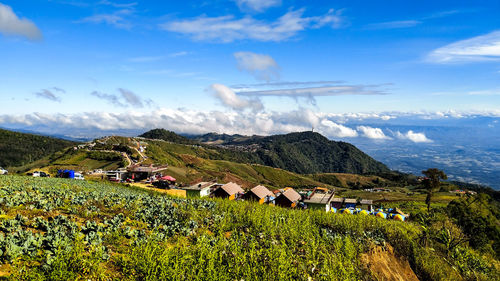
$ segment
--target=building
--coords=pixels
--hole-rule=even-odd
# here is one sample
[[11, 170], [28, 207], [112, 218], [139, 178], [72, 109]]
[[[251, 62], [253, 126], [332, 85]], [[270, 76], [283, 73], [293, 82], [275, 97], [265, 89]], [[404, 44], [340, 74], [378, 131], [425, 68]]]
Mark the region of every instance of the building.
[[371, 212], [372, 210], [373, 212], [373, 200], [361, 199], [363, 200], [360, 200], [359, 204], [361, 205], [361, 209], [367, 210]]
[[115, 170], [107, 171], [105, 173], [107, 178], [111, 181], [116, 181], [121, 182], [121, 181], [126, 179], [126, 176], [128, 172], [124, 169], [117, 169], [119, 170]]
[[357, 200], [355, 199], [353, 199], [345, 198], [344, 201], [345, 208], [353, 208], [355, 209], [357, 204]]
[[341, 209], [342, 207], [344, 202], [344, 198], [343, 198], [335, 197], [337, 198], [332, 198], [331, 203], [330, 202], [331, 207], [332, 207], [336, 209]]
[[155, 167], [153, 165], [147, 166], [134, 165], [127, 168], [128, 176], [130, 178], [134, 180], [134, 181], [138, 181], [147, 179], [156, 174], [167, 169], [167, 166], [163, 166]]
[[182, 189], [186, 191], [186, 195], [188, 198], [201, 197], [205, 197], [211, 194], [211, 188], [213, 187], [218, 183], [212, 182], [200, 182], [191, 186], [182, 188]]
[[301, 195], [291, 188], [290, 188], [286, 190], [274, 200], [275, 204], [276, 205], [284, 207], [296, 207], [298, 203], [301, 199]]
[[272, 192], [264, 186], [260, 185], [257, 185], [249, 191], [242, 197], [245, 199], [258, 201], [260, 205], [261, 204], [266, 203], [273, 199], [274, 199], [274, 193]]
[[332, 192], [322, 193], [314, 192], [309, 198], [304, 200], [303, 202], [307, 205], [308, 208], [315, 209], [323, 209], [327, 211], [328, 212], [329, 210], [330, 212], [332, 199], [334, 199], [334, 193]]
[[239, 197], [239, 195], [244, 193], [244, 191], [241, 187], [241, 186], [235, 183], [231, 182], [221, 186], [218, 188], [212, 193], [214, 197], [224, 198], [228, 198], [229, 200], [233, 200]]

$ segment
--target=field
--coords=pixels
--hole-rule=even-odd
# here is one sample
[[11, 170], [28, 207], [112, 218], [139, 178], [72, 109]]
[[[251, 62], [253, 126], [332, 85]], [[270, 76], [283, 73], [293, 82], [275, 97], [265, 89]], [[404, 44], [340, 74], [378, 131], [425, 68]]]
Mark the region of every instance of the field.
[[[426, 243], [420, 243], [423, 232], [419, 225], [379, 219], [371, 216], [353, 216], [311, 211], [291, 210], [245, 202], [214, 200], [177, 199], [143, 189], [118, 185], [61, 179], [47, 179], [10, 176], [0, 177], [0, 277], [9, 280], [284, 280], [373, 280], [394, 272], [414, 273], [422, 280], [498, 280], [498, 263], [466, 247], [459, 249], [463, 259], [449, 259], [436, 247], [432, 248]], [[387, 273], [378, 269], [377, 258], [382, 251], [396, 261]], [[374, 263], [372, 267], [366, 267], [367, 260]]]

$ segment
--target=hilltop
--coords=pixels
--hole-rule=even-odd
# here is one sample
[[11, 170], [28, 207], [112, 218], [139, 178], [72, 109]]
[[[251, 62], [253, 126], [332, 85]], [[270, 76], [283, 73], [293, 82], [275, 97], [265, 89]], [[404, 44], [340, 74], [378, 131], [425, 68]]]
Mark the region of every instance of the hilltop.
[[5, 167], [12, 167], [25, 165], [43, 158], [58, 151], [76, 144], [76, 142], [61, 139], [57, 138], [27, 133], [16, 132], [2, 129], [0, 129], [0, 166]]
[[259, 163], [269, 166], [283, 169], [303, 174], [318, 173], [338, 173], [371, 174], [390, 172], [389, 168], [380, 162], [375, 160], [351, 144], [344, 142], [332, 141], [318, 133], [308, 131], [306, 132], [301, 132], [263, 137], [264, 136], [219, 135], [213, 133], [191, 138], [206, 144], [217, 144], [217, 146], [230, 150], [249, 153], [257, 157]]

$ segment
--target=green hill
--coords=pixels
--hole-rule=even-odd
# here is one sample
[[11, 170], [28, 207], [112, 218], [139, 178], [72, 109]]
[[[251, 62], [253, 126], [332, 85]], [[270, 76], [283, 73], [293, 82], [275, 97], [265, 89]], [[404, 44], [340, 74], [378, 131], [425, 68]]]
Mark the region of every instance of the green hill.
[[75, 145], [77, 143], [71, 141], [50, 137], [32, 134], [23, 133], [0, 129], [0, 166], [5, 167], [12, 167], [25, 165], [40, 159], [68, 147]]
[[196, 143], [196, 142], [185, 137], [179, 135], [171, 131], [170, 131], [163, 129], [153, 129], [138, 136], [141, 137], [151, 139], [160, 139], [166, 141], [183, 144], [191, 144]]
[[317, 133], [311, 132], [300, 132], [281, 135], [276, 135], [265, 137], [260, 136], [244, 137], [240, 135], [235, 135], [231, 137], [227, 135], [220, 135], [219, 142], [214, 133], [193, 138], [201, 142], [217, 143], [222, 147], [228, 150], [237, 151], [241, 154], [250, 154], [257, 159], [254, 163], [280, 168], [302, 174], [317, 173], [338, 173], [371, 174], [382, 173], [391, 171], [385, 165], [375, 160], [351, 144], [344, 142], [330, 141], [325, 137]]

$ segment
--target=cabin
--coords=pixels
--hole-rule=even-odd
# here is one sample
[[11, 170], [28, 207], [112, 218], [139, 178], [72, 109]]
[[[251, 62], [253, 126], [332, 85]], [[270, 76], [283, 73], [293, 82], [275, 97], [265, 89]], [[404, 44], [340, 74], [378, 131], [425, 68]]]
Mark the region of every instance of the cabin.
[[301, 195], [291, 188], [290, 188], [286, 190], [281, 194], [274, 200], [276, 206], [277, 205], [283, 207], [296, 207], [298, 203], [301, 199]]
[[258, 201], [260, 205], [261, 204], [266, 203], [273, 199], [274, 199], [274, 193], [272, 192], [264, 186], [260, 185], [257, 185], [249, 191], [243, 196], [244, 199], [249, 200], [253, 200]]
[[355, 209], [357, 204], [357, 200], [355, 199], [353, 199], [345, 198], [344, 201], [345, 208], [353, 208]]
[[307, 208], [316, 209], [323, 209], [328, 212], [328, 210], [329, 212], [331, 207], [331, 203], [334, 198], [334, 193], [332, 192], [321, 193], [319, 192], [314, 192], [311, 196], [303, 201], [307, 206]]
[[360, 200], [359, 204], [361, 205], [360, 208], [368, 211], [371, 212], [373, 211], [373, 200], [361, 199], [363, 200]]
[[189, 198], [205, 197], [210, 195], [211, 191], [211, 188], [215, 186], [218, 183], [212, 182], [199, 182], [199, 183], [192, 185], [191, 186], [182, 188], [182, 189], [186, 191], [186, 196]]
[[241, 186], [235, 183], [231, 182], [228, 183], [223, 185], [218, 188], [212, 193], [214, 197], [223, 198], [228, 198], [229, 200], [233, 200], [237, 198], [242, 194], [244, 193], [244, 191], [241, 187]]
[[344, 199], [345, 198], [335, 197], [337, 198], [332, 198], [331, 203], [330, 202], [331, 207], [337, 209], [341, 209], [343, 207]]

